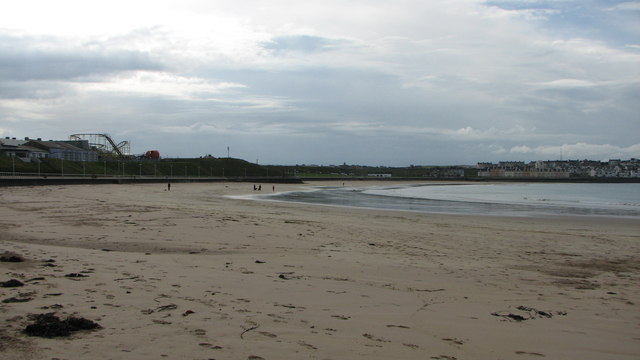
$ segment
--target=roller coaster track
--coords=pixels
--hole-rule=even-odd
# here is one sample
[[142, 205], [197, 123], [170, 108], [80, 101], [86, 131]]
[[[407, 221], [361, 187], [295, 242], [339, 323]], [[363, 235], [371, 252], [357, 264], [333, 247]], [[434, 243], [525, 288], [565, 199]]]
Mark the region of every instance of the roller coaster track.
[[111, 137], [107, 134], [73, 134], [69, 136], [69, 140], [87, 140], [90, 146], [102, 152], [122, 158], [124, 158], [130, 155], [129, 141], [122, 141], [116, 144]]

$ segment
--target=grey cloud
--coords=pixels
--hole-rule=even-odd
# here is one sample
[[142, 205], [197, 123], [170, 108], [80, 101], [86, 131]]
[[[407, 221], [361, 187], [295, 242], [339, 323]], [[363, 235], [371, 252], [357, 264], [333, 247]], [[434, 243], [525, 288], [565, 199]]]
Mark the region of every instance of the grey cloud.
[[37, 80], [35, 81], [17, 81], [13, 80], [7, 81], [0, 80], [0, 99], [53, 99], [67, 96], [74, 91], [68, 85], [54, 82]]
[[[73, 48], [60, 43], [60, 40], [30, 37], [18, 37], [7, 35], [0, 35], [0, 80], [4, 81], [11, 80], [23, 81], [32, 80], [67, 80], [122, 71], [135, 70], [160, 70], [163, 66], [145, 54], [136, 51], [95, 49], [79, 47]], [[49, 46], [53, 42], [55, 46]]]
[[[404, 87], [400, 79], [392, 75], [369, 69], [345, 69], [318, 68], [292, 71], [259, 71], [218, 73], [214, 77], [244, 83], [252, 92], [275, 95], [290, 99], [300, 107], [301, 111], [275, 117], [261, 117], [259, 124], [277, 122], [286, 124], [295, 122], [295, 128], [302, 133], [314, 133], [318, 136], [365, 136], [372, 139], [384, 136], [385, 128], [397, 127], [414, 128], [458, 129], [470, 127], [481, 132], [493, 127], [507, 129], [518, 126], [529, 129], [538, 129], [530, 137], [543, 136], [554, 138], [560, 135], [576, 140], [596, 137], [593, 132], [602, 135], [612, 121], [631, 130], [635, 126], [628, 118], [628, 103], [611, 104], [612, 99], [621, 99], [630, 89], [615, 89], [610, 86], [543, 88], [494, 83], [489, 87], [485, 84], [477, 84], [455, 76], [439, 76], [432, 80], [432, 86], [420, 88]], [[434, 139], [442, 136], [427, 132], [416, 132], [406, 131], [403, 135], [417, 139]], [[603, 122], [601, 118], [612, 111], [612, 107], [618, 108], [618, 118]], [[457, 141], [475, 142], [474, 137], [461, 137]], [[628, 140], [633, 131], [616, 135]], [[510, 142], [510, 136], [505, 136], [503, 141]], [[379, 123], [385, 125], [379, 129], [375, 126]], [[333, 126], [342, 122], [346, 126]]]
[[541, 15], [539, 19], [544, 19], [545, 24], [544, 28], [551, 33], [565, 37], [597, 39], [620, 46], [637, 43], [638, 15], [634, 10], [638, 10], [637, 2], [633, 2], [626, 0], [565, 0], [561, 1], [539, 0], [495, 0], [493, 1], [485, 1], [486, 5], [493, 6], [512, 11], [526, 11]]
[[283, 36], [275, 37], [268, 42], [263, 43], [263, 48], [277, 52], [288, 52], [290, 51], [308, 53], [312, 53], [330, 50], [339, 46], [347, 44], [342, 40], [338, 40], [315, 36], [305, 35], [292, 35], [288, 36]]

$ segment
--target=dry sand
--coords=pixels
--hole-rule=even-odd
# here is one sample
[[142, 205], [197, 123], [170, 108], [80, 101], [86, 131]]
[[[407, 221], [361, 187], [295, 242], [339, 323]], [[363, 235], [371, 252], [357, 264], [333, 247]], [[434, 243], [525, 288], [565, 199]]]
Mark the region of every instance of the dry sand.
[[[4, 359], [518, 359], [640, 359], [640, 223], [638, 219], [568, 218], [545, 219], [455, 216], [356, 209], [230, 199], [223, 195], [253, 193], [251, 183], [217, 183], [213, 184], [173, 184], [170, 193], [164, 185], [55, 186], [0, 188], [0, 252], [10, 252], [26, 258], [24, 263], [0, 262], [1, 281], [20, 280], [25, 286], [0, 289], [0, 300], [17, 299], [25, 302], [0, 302], [0, 356]], [[53, 311], [62, 318], [72, 315], [98, 322], [103, 329], [77, 332], [64, 338], [29, 337], [23, 333], [29, 314], [41, 314]], [[308, 185], [276, 185], [277, 190], [314, 186]], [[86, 277], [64, 277], [69, 274], [82, 274]]]

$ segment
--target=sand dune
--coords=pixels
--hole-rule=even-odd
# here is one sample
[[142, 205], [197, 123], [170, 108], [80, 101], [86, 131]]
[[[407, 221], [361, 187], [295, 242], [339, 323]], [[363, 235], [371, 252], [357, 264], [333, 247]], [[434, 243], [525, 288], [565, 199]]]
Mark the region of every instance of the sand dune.
[[[0, 288], [0, 351], [4, 359], [521, 359], [636, 359], [640, 357], [640, 227], [638, 219], [566, 218], [549, 219], [454, 216], [353, 209], [231, 199], [224, 196], [253, 193], [251, 183], [173, 184], [170, 192], [162, 185], [59, 186], [0, 188], [0, 253], [24, 258], [23, 262], [0, 261], [1, 281], [18, 280], [24, 286]], [[69, 337], [46, 338], [29, 336], [22, 331], [33, 321], [28, 315], [51, 312], [62, 318], [77, 316], [99, 323], [102, 329], [74, 331]], [[315, 185], [276, 185], [282, 191]]]

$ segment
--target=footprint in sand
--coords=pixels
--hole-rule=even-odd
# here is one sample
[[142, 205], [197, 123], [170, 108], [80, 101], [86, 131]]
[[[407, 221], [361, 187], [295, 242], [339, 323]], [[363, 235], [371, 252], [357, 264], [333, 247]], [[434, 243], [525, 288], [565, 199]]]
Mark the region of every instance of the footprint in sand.
[[275, 334], [264, 331], [262, 331], [258, 333], [260, 334], [267, 337], [274, 338], [278, 336]]
[[399, 328], [406, 329], [410, 329], [410, 327], [409, 326], [399, 325], [390, 324], [386, 325], [386, 327], [393, 328]]
[[340, 315], [332, 315], [331, 317], [343, 320], [349, 320], [351, 317], [350, 316]]
[[463, 345], [465, 342], [462, 340], [455, 338], [444, 338], [441, 340], [448, 342], [449, 342], [456, 345]]
[[206, 334], [206, 330], [202, 329], [196, 329], [192, 331], [193, 334], [197, 336], [205, 336]]
[[390, 342], [390, 340], [388, 340], [381, 338], [379, 338], [375, 337], [371, 334], [366, 333], [362, 335], [362, 336], [370, 340], [378, 342]]
[[528, 355], [540, 357], [545, 357], [545, 355], [540, 353], [532, 352], [518, 351], [514, 352], [519, 355]]
[[308, 349], [315, 350], [317, 350], [317, 347], [314, 346], [303, 341], [299, 341], [298, 343], [299, 345], [304, 347]]

